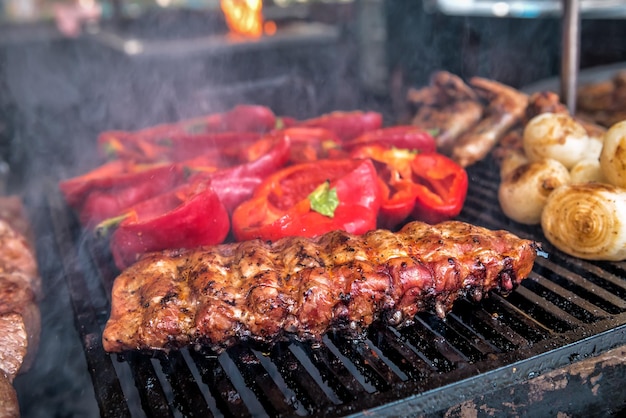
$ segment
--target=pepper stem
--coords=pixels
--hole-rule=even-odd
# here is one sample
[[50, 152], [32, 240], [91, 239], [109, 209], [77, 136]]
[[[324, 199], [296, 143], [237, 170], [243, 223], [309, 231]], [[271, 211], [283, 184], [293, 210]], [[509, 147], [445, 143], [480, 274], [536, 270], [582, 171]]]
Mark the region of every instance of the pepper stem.
[[95, 226], [94, 233], [97, 238], [102, 238], [108, 236], [110, 231], [115, 228], [124, 220], [130, 215], [129, 214], [125, 214], [106, 219]]

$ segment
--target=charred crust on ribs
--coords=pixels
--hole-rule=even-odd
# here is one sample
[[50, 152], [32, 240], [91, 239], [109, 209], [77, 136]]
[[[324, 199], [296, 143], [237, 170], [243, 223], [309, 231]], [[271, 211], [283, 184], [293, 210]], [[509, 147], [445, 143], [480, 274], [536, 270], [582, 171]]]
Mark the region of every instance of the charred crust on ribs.
[[270, 345], [285, 339], [320, 341], [326, 333], [336, 331], [356, 339], [362, 336], [373, 323], [381, 322], [398, 327], [412, 323], [417, 312], [432, 311], [442, 318], [451, 310], [455, 300], [465, 296], [479, 300], [492, 291], [509, 292], [530, 273], [536, 254], [536, 244], [504, 231], [493, 231], [461, 222], [449, 221], [435, 226], [417, 222], [409, 223], [399, 231], [375, 230], [361, 236], [335, 231], [316, 238], [285, 238], [272, 243], [253, 241], [226, 244], [178, 252], [174, 258], [167, 252], [149, 254], [118, 276], [113, 286], [111, 315], [103, 335], [104, 349], [113, 352], [128, 350], [167, 350], [189, 345], [205, 346], [218, 353], [241, 341]]

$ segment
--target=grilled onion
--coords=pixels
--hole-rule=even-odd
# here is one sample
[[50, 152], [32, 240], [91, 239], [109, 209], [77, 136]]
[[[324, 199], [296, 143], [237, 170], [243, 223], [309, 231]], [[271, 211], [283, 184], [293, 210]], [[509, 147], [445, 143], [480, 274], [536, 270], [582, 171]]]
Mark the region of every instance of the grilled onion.
[[541, 217], [541, 224], [544, 234], [549, 242], [562, 251], [570, 255], [584, 259], [617, 261], [626, 259], [626, 190], [612, 185], [600, 183], [588, 183], [584, 184], [565, 185], [556, 189], [549, 195]]
[[499, 186], [498, 195], [499, 203], [505, 215], [517, 222], [531, 225], [540, 223], [542, 211], [548, 196], [555, 188], [570, 182], [570, 175], [568, 170], [558, 161], [551, 159], [546, 159], [539, 161], [526, 163], [519, 166], [503, 178]]
[[592, 182], [607, 182], [602, 172], [599, 160], [597, 159], [585, 159], [580, 161], [570, 170], [571, 184]]
[[523, 143], [524, 150], [530, 161], [537, 161], [548, 158], [557, 160], [570, 170], [577, 162], [587, 156], [591, 145], [586, 131], [582, 125], [567, 114], [543, 113], [530, 120], [524, 128]]
[[609, 128], [605, 135], [602, 151], [600, 155], [600, 164], [603, 172], [607, 180], [612, 184], [617, 186], [626, 188], [626, 120], [615, 124]]

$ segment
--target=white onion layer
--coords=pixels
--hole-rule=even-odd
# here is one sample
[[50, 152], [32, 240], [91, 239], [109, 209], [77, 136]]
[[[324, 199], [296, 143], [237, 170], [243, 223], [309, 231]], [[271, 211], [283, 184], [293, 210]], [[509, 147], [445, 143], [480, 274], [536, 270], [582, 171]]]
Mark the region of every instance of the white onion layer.
[[565, 185], [553, 191], [548, 198], [541, 217], [541, 224], [544, 234], [548, 241], [560, 250], [570, 255], [584, 259], [618, 261], [626, 259], [626, 198], [626, 190], [608, 184], [594, 183]]

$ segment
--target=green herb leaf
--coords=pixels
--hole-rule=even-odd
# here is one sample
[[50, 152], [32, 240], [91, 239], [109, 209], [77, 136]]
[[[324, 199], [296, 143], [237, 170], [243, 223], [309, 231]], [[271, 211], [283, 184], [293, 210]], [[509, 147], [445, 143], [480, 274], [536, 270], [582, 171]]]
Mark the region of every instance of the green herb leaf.
[[111, 143], [107, 142], [103, 145], [103, 149], [105, 156], [107, 160], [112, 160], [117, 159], [118, 155], [117, 156], [117, 151], [114, 146]]
[[336, 188], [330, 189], [330, 181], [327, 180], [315, 189], [308, 197], [310, 203], [311, 209], [325, 216], [332, 218], [334, 217], [334, 213], [339, 204], [339, 201]]
[[433, 128], [435, 129], [430, 129], [426, 131], [433, 137], [439, 136], [440, 130], [439, 128]]
[[275, 129], [279, 130], [284, 128], [285, 126], [284, 120], [282, 118], [278, 117], [277, 119], [276, 117], [275, 128]]

